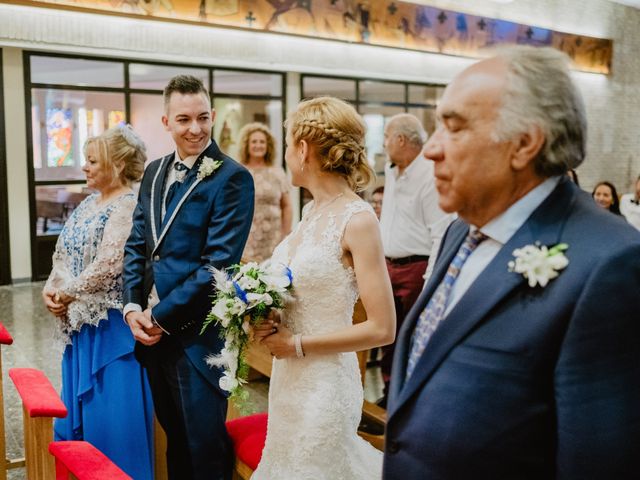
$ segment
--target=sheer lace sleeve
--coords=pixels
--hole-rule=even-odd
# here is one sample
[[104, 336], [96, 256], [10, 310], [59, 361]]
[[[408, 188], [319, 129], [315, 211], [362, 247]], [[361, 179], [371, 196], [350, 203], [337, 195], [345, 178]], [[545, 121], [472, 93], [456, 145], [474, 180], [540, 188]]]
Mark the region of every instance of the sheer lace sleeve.
[[131, 230], [133, 210], [135, 206], [135, 200], [131, 197], [123, 197], [113, 209], [104, 227], [102, 239], [96, 246], [95, 257], [78, 276], [74, 278], [61, 288], [63, 292], [72, 297], [79, 299], [88, 294], [96, 294], [102, 292], [108, 294], [115, 289], [121, 290], [118, 285], [122, 272], [123, 264], [124, 246]]
[[72, 248], [62, 249], [61, 258], [69, 267], [67, 280], [59, 289], [75, 299], [69, 304], [66, 321], [62, 327], [63, 342], [68, 343], [71, 332], [79, 330], [85, 324], [96, 325], [107, 318], [107, 309], [122, 309], [122, 276], [124, 245], [130, 233], [132, 221], [132, 213], [136, 203], [135, 196], [132, 194], [121, 197], [103, 211], [88, 215], [85, 222], [81, 224], [82, 234], [74, 232], [77, 236], [77, 244]]
[[52, 259], [52, 269], [43, 289], [51, 288], [54, 289], [59, 289], [63, 287], [66, 282], [67, 284], [69, 277], [69, 273], [64, 261], [61, 245], [62, 241], [61, 237], [58, 237]]

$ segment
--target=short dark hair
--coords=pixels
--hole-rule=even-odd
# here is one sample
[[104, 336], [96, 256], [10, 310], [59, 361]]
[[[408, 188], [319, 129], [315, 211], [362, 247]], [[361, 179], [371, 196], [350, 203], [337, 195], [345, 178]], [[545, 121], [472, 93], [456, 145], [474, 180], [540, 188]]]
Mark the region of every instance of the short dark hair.
[[384, 186], [379, 186], [373, 190], [372, 195], [377, 193], [384, 194]]
[[168, 106], [171, 95], [175, 92], [185, 95], [188, 94], [195, 94], [202, 93], [209, 99], [209, 93], [201, 80], [191, 75], [178, 75], [171, 78], [171, 79], [165, 88], [163, 94], [164, 104], [165, 108]]

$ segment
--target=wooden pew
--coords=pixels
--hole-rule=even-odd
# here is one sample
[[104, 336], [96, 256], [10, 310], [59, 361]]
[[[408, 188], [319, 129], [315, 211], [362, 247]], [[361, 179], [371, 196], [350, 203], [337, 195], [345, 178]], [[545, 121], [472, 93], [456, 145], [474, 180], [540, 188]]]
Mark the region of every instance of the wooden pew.
[[[3, 378], [2, 371], [2, 363], [1, 350], [0, 352], [0, 404], [2, 412], [0, 415], [0, 480], [6, 480], [7, 476], [7, 469], [10, 463], [10, 460], [3, 461], [6, 457], [6, 442], [4, 416], [3, 412], [4, 410], [4, 400], [2, 378]], [[0, 323], [0, 345], [10, 345], [13, 343], [13, 339], [2, 323]]]
[[13, 382], [22, 400], [23, 406], [24, 438], [27, 479], [32, 480], [55, 480], [55, 462], [53, 457], [48, 454], [48, 447], [53, 438], [53, 418], [64, 418], [67, 414], [67, 410], [57, 393], [43, 372], [35, 369], [25, 368], [14, 368], [9, 371], [9, 375]]
[[99, 450], [88, 442], [84, 441], [59, 441], [50, 443], [48, 449], [50, 453], [55, 459], [55, 464], [56, 480], [97, 480], [101, 479], [116, 480], [132, 480], [132, 478], [119, 468], [107, 457]]
[[[6, 435], [4, 415], [0, 413], [0, 459], [6, 458], [5, 462], [0, 461], [0, 480], [7, 480], [7, 470], [24, 467], [26, 463], [24, 457], [11, 459], [6, 456]], [[11, 345], [13, 342], [13, 338], [1, 322], [0, 325], [0, 346], [5, 345]], [[2, 384], [3, 375], [1, 351], [0, 352], [0, 405], [4, 410], [4, 403], [3, 382]]]
[[154, 415], [154, 463], [155, 461], [154, 470], [154, 474], [155, 480], [168, 480], [168, 470], [166, 454], [167, 450], [167, 437], [162, 427]]

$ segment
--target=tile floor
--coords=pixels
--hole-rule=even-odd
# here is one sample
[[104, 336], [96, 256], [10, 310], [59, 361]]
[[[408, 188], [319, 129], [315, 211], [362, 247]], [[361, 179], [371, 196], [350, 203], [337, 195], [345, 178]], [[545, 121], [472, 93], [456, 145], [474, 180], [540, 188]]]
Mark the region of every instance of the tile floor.
[[[43, 370], [55, 387], [59, 389], [61, 381], [60, 360], [62, 352], [55, 345], [53, 339], [53, 319], [44, 307], [41, 298], [42, 282], [20, 284], [13, 286], [0, 286], [0, 319], [15, 340], [12, 345], [2, 347], [3, 384], [5, 401], [4, 407], [7, 453], [8, 458], [23, 457], [23, 432], [21, 403], [13, 385], [8, 376], [8, 369], [15, 367], [28, 367]], [[267, 380], [259, 380], [250, 383], [250, 389], [252, 406], [255, 411], [265, 411], [267, 407], [268, 384]], [[382, 395], [382, 382], [379, 369], [368, 369], [365, 393], [365, 398], [373, 402]], [[23, 480], [25, 476], [24, 468], [10, 470], [8, 478], [12, 480]]]

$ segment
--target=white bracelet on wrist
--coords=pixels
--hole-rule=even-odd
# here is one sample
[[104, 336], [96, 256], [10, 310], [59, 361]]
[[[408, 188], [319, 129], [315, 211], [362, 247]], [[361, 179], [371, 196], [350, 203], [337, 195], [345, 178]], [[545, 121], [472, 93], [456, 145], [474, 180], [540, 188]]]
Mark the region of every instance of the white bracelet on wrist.
[[294, 337], [294, 342], [296, 353], [297, 358], [302, 358], [305, 356], [304, 352], [302, 348], [302, 344], [301, 339], [302, 335], [300, 334], [295, 334]]

